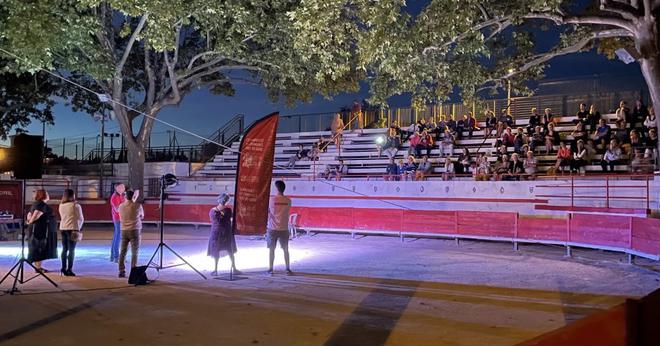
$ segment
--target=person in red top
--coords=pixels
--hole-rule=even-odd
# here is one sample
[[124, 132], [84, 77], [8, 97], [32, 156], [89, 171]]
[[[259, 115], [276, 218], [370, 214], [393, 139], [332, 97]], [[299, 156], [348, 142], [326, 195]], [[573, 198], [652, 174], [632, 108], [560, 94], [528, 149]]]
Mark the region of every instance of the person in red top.
[[565, 142], [560, 142], [560, 147], [558, 151], [556, 164], [555, 165], [555, 170], [561, 168], [562, 174], [563, 172], [563, 167], [572, 165], [571, 164], [572, 157], [572, 153], [569, 147], [568, 148]]
[[110, 199], [111, 211], [114, 228], [114, 231], [111, 246], [111, 250], [110, 261], [118, 264], [119, 256], [119, 248], [121, 237], [121, 229], [119, 213], [119, 207], [124, 201], [125, 186], [122, 182], [115, 185], [114, 191], [115, 190]]

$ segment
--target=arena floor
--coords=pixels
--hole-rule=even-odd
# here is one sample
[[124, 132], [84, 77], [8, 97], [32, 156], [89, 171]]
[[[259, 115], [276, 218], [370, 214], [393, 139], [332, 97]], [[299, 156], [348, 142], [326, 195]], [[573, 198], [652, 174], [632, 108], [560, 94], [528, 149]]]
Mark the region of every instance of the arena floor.
[[[457, 245], [453, 240], [425, 239], [406, 239], [403, 243], [395, 237], [368, 237], [352, 239], [347, 235], [320, 234], [300, 237], [291, 242], [294, 276], [283, 275], [281, 250], [276, 253], [280, 272], [272, 276], [265, 275], [267, 252], [263, 239], [238, 238], [238, 267], [245, 272], [238, 280], [203, 279], [185, 266], [147, 273], [155, 282], [147, 286], [133, 287], [117, 277], [117, 266], [108, 261], [109, 228], [87, 229], [77, 251], [75, 271], [79, 276], [72, 278], [49, 274], [61, 286], [55, 289], [40, 278], [22, 286], [20, 295], [0, 295], [0, 345], [33, 345], [46, 341], [50, 345], [371, 345], [509, 345], [525, 340], [621, 302], [626, 298], [642, 296], [660, 287], [660, 263], [638, 259], [634, 265], [625, 264], [625, 255], [591, 250], [575, 250], [573, 259], [564, 258], [564, 248], [551, 246], [523, 246], [516, 253], [510, 244], [464, 241]], [[213, 261], [205, 256], [207, 228], [168, 228], [168, 243], [208, 276]], [[0, 247], [0, 271], [4, 275], [14, 262], [19, 248], [16, 242], [1, 242]], [[155, 229], [149, 228], [144, 232], [140, 260], [146, 262], [157, 244]], [[58, 270], [58, 262], [54, 260], [45, 263], [46, 268]]]

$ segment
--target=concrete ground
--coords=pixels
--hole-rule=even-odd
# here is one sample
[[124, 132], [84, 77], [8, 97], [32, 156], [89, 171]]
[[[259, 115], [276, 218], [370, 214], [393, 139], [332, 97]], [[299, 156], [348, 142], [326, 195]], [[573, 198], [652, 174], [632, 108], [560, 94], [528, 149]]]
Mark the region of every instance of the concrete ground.
[[[86, 229], [85, 238], [77, 250], [75, 278], [49, 274], [59, 287], [55, 288], [39, 277], [22, 286], [19, 295], [0, 294], [0, 345], [6, 345], [167, 345], [512, 345], [619, 303], [628, 297], [640, 297], [660, 287], [660, 263], [639, 259], [632, 265], [625, 264], [625, 255], [591, 250], [574, 250], [574, 258], [565, 258], [562, 247], [526, 245], [516, 253], [510, 244], [469, 241], [430, 239], [404, 239], [376, 236], [353, 239], [346, 235], [319, 234], [299, 237], [291, 242], [294, 276], [283, 275], [281, 251], [277, 252], [279, 272], [272, 276], [265, 275], [267, 252], [263, 239], [239, 238], [237, 264], [244, 273], [238, 280], [203, 279], [186, 266], [159, 271], [149, 270], [148, 274], [155, 282], [147, 286], [133, 287], [117, 277], [117, 266], [108, 261], [109, 228]], [[170, 227], [167, 243], [207, 276], [212, 268], [212, 260], [205, 256], [208, 228]], [[15, 261], [19, 249], [17, 242], [1, 242], [0, 247], [0, 273], [5, 274]], [[145, 230], [139, 262], [146, 263], [158, 242], [155, 229]], [[45, 268], [58, 270], [58, 260], [45, 261]], [[9, 288], [6, 281], [0, 289]], [[228, 267], [226, 259], [220, 266]]]

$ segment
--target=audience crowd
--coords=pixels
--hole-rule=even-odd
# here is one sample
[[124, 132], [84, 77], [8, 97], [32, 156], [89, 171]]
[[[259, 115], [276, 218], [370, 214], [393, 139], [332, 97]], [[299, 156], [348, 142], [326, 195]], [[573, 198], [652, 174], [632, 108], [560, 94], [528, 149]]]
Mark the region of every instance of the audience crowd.
[[[442, 115], [437, 118], [421, 118], [406, 128], [401, 128], [395, 120], [377, 143], [378, 157], [386, 156], [389, 160], [384, 172], [384, 180], [423, 180], [434, 174], [434, 166], [444, 167], [439, 175], [446, 181], [458, 175], [472, 175], [477, 181], [534, 179], [539, 174], [549, 175], [570, 173], [584, 175], [587, 167], [600, 164], [602, 172], [622, 172], [624, 166], [629, 173], [652, 173], [657, 156], [657, 121], [653, 108], [637, 100], [633, 109], [629, 108], [626, 101], [620, 101], [613, 118], [602, 117], [595, 105], [580, 104], [573, 119], [563, 121], [548, 108], [542, 112], [532, 107], [527, 125], [518, 126], [511, 115], [504, 109], [498, 118], [492, 110], [485, 110], [483, 122], [478, 122], [473, 113], [466, 113], [457, 120], [454, 115]], [[332, 139], [321, 138], [309, 150], [300, 145], [297, 152], [289, 160], [288, 168], [293, 168], [298, 160], [317, 160], [320, 153], [325, 151], [331, 142], [341, 151], [341, 117], [336, 117], [332, 124]], [[329, 166], [322, 170], [320, 176], [338, 180], [350, 172], [343, 160], [339, 160], [339, 165]], [[547, 171], [539, 172], [539, 160], [555, 161]], [[405, 142], [409, 143], [405, 159], [396, 160]], [[457, 156], [455, 150], [459, 140], [462, 147]], [[494, 150], [484, 150], [488, 145], [493, 141]], [[435, 159], [431, 156], [435, 149], [439, 149]], [[480, 138], [473, 138], [478, 131]], [[467, 148], [466, 143], [471, 146], [472, 152]]]

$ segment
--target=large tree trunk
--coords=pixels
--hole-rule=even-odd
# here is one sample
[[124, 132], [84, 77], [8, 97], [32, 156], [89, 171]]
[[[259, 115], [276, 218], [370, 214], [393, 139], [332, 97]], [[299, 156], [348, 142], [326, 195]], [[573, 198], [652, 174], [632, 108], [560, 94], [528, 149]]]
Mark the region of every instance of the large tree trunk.
[[[657, 55], [650, 58], [641, 58], [639, 61], [642, 73], [644, 77], [650, 94], [651, 100], [656, 116], [660, 115], [660, 55]], [[657, 157], [660, 156], [660, 140], [656, 149], [656, 162], [655, 166], [656, 170], [660, 170], [660, 159]]]
[[126, 144], [128, 155], [128, 177], [127, 186], [133, 190], [140, 190], [142, 199], [143, 194], [145, 157], [144, 152], [144, 143], [138, 140], [126, 140]]

